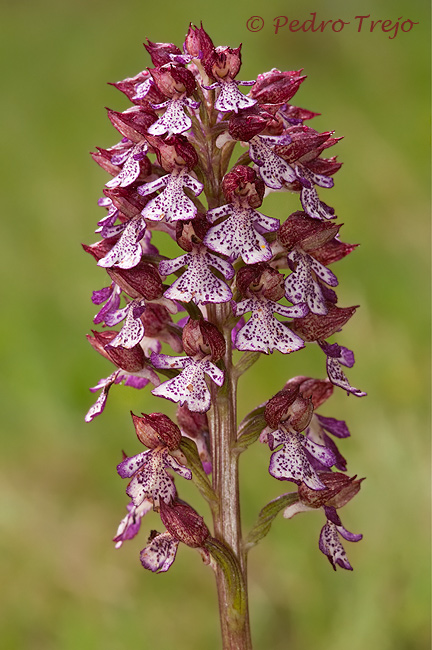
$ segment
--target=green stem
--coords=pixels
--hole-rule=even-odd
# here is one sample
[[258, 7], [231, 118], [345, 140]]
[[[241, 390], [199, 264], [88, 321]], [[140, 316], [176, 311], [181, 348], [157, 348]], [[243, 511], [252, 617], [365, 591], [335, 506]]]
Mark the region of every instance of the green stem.
[[[238, 455], [234, 450], [237, 429], [236, 396], [236, 378], [233, 372], [231, 337], [231, 330], [225, 325], [230, 313], [230, 304], [209, 305], [208, 310], [209, 319], [224, 333], [226, 341], [226, 352], [223, 360], [225, 367], [225, 383], [220, 389], [212, 383], [212, 407], [209, 413], [209, 426], [211, 443], [213, 470], [213, 489], [218, 498], [219, 508], [213, 511], [214, 535], [231, 553], [241, 576], [233, 596], [232, 583], [219, 563], [216, 572], [222, 637], [224, 650], [248, 650], [252, 648], [249, 623], [246, 570], [246, 556], [242, 546], [239, 489]], [[237, 601], [242, 603], [241, 609], [236, 606]]]

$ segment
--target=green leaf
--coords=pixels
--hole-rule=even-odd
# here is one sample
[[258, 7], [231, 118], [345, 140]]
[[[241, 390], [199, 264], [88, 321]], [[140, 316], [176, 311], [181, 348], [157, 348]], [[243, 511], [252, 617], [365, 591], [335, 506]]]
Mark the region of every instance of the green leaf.
[[258, 439], [261, 432], [266, 426], [265, 416], [264, 418], [265, 405], [260, 405], [252, 411], [243, 419], [238, 428], [237, 435], [237, 441], [232, 449], [238, 453], [242, 453], [244, 451], [253, 443]]
[[183, 436], [180, 444], [180, 448], [187, 460], [188, 465], [192, 472], [192, 480], [199, 490], [202, 495], [210, 505], [213, 511], [218, 507], [218, 499], [215, 492], [212, 488], [209, 480], [203, 469], [199, 456], [196, 444], [192, 439]]
[[178, 301], [185, 309], [189, 315], [193, 320], [199, 320], [202, 318], [202, 314], [200, 310], [196, 304], [192, 301], [185, 303], [187, 302]]
[[218, 566], [222, 570], [227, 588], [227, 594], [230, 600], [226, 605], [226, 614], [233, 629], [240, 629], [244, 624], [246, 609], [245, 587], [239, 563], [232, 550], [220, 541], [214, 538], [210, 537], [205, 542], [204, 547], [208, 550]]
[[259, 359], [262, 354], [261, 352], [248, 351], [243, 354], [241, 358], [238, 362], [234, 367], [234, 371], [237, 378], [241, 376], [245, 372]]
[[267, 535], [275, 518], [279, 513], [279, 512], [299, 499], [298, 492], [294, 492], [281, 495], [264, 506], [260, 512], [257, 520], [250, 532], [244, 543], [244, 549], [248, 551]]

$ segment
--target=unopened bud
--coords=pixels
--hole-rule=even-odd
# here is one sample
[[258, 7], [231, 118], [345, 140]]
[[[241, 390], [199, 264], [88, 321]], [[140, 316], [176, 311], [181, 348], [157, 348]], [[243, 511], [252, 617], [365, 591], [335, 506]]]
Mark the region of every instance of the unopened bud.
[[160, 515], [162, 522], [170, 534], [176, 539], [184, 543], [188, 546], [195, 548], [201, 547], [209, 535], [209, 531], [202, 517], [190, 506], [186, 503], [181, 501], [176, 501], [171, 504], [167, 504], [161, 499], [160, 508]]
[[250, 90], [250, 96], [261, 103], [278, 104], [283, 104], [289, 101], [297, 92], [302, 82], [306, 79], [306, 75], [301, 75], [302, 70], [294, 71], [282, 71], [275, 68], [263, 74], [259, 74], [255, 83]]
[[114, 338], [118, 335], [118, 331], [108, 330], [101, 331], [103, 332], [92, 331], [93, 337], [87, 334], [87, 339], [93, 347], [103, 356], [111, 361], [118, 367], [128, 372], [133, 373], [138, 372], [143, 369], [146, 361], [143, 350], [139, 344], [136, 345], [129, 349], [118, 346], [112, 348], [110, 344]]
[[287, 250], [291, 250], [295, 245], [299, 246], [303, 251], [308, 252], [317, 248], [334, 238], [342, 224], [336, 224], [332, 222], [324, 222], [313, 218], [301, 211], [297, 211], [289, 216], [287, 220], [282, 224], [277, 234], [277, 239]]
[[233, 139], [246, 142], [263, 131], [271, 118], [271, 115], [257, 109], [256, 105], [231, 116], [229, 123], [229, 133]]
[[199, 59], [201, 58], [205, 60], [211, 56], [215, 49], [212, 41], [209, 35], [205, 32], [201, 22], [201, 27], [199, 28], [191, 24], [190, 25], [184, 44], [185, 50], [193, 57]]
[[154, 300], [160, 298], [163, 293], [163, 287], [161, 278], [156, 268], [149, 263], [141, 261], [136, 266], [131, 269], [123, 269], [116, 267], [107, 268], [106, 270], [114, 282], [120, 286], [120, 288], [133, 298], [144, 298], [147, 300]]
[[167, 416], [161, 413], [155, 413], [147, 415], [143, 413], [141, 417], [135, 415], [131, 412], [132, 417], [138, 439], [145, 445], [150, 448], [154, 448], [163, 445], [167, 447], [172, 451], [178, 449], [181, 439], [181, 432], [177, 425]]
[[124, 136], [136, 143], [141, 141], [146, 134], [148, 129], [157, 119], [157, 114], [152, 110], [138, 106], [134, 106], [123, 112], [118, 112], [107, 108], [108, 113], [108, 117], [115, 128]]
[[161, 66], [167, 63], [171, 62], [170, 54], [177, 54], [181, 55], [181, 51], [175, 44], [169, 43], [155, 43], [147, 39], [147, 44], [143, 44], [145, 48], [150, 55], [152, 60], [153, 65], [157, 66]]
[[202, 357], [210, 355], [213, 362], [216, 362], [224, 356], [226, 348], [225, 340], [223, 336], [215, 325], [203, 319], [195, 320], [189, 319], [183, 330], [182, 340], [184, 349], [187, 355], [191, 357], [198, 355]]
[[325, 315], [319, 315], [309, 312], [305, 317], [295, 319], [291, 326], [292, 331], [299, 335], [303, 340], [307, 342], [326, 339], [342, 328], [354, 314], [356, 310], [356, 306], [345, 308], [340, 308], [328, 302], [328, 313]]

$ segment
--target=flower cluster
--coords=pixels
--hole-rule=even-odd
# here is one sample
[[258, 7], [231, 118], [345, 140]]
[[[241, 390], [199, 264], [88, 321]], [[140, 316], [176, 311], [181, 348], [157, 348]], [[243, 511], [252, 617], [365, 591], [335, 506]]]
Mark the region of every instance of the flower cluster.
[[[117, 547], [137, 534], [143, 516], [152, 509], [159, 513], [166, 532], [152, 532], [140, 558], [144, 567], [156, 572], [166, 571], [174, 561], [179, 541], [198, 549], [208, 562], [206, 543], [210, 533], [202, 518], [178, 497], [171, 471], [186, 479], [194, 478], [190, 459], [182, 452], [186, 438], [194, 439], [204, 476], [213, 470], [207, 413], [213, 408], [218, 389], [227, 384], [232, 367], [232, 350], [248, 354], [281, 352], [285, 356], [315, 343], [323, 353], [324, 380], [295, 378], [266, 403], [261, 438], [271, 449], [269, 473], [278, 480], [296, 483], [298, 499], [284, 511], [287, 518], [302, 510], [323, 508], [326, 519], [318, 545], [334, 567], [351, 568], [338, 535], [352, 542], [361, 538], [345, 530], [336, 511], [358, 491], [361, 482], [344, 474], [346, 463], [331, 436], [342, 439], [349, 434], [345, 423], [315, 412], [336, 386], [357, 397], [366, 394], [352, 386], [343, 369], [354, 366], [354, 353], [332, 339], [355, 313], [356, 306], [340, 307], [335, 290], [339, 281], [330, 267], [356, 248], [341, 241], [334, 209], [322, 201], [321, 188], [328, 189], [341, 165], [335, 158], [321, 155], [340, 139], [307, 125], [317, 114], [290, 103], [306, 77], [298, 71], [271, 70], [250, 81], [240, 81], [241, 48], [216, 47], [204, 29], [190, 26], [182, 50], [172, 43], [146, 43], [153, 66], [114, 84], [133, 104], [123, 112], [108, 110], [108, 116], [121, 138], [109, 149], [98, 148], [91, 156], [110, 175], [98, 204], [105, 214], [97, 223], [98, 242], [83, 247], [108, 274], [108, 285], [93, 292], [92, 302], [99, 307], [93, 323], [101, 328], [88, 336], [91, 345], [116, 367], [91, 390], [101, 392], [85, 418], [90, 421], [104, 410], [111, 385], [122, 383], [140, 389], [150, 385], [152, 394], [178, 404], [179, 427], [163, 413], [132, 415], [138, 439], [149, 449], [118, 464], [119, 475], [130, 480], [126, 491], [130, 501], [115, 538]], [[291, 192], [294, 211], [283, 221], [259, 211], [267, 194], [274, 191]], [[153, 234], [174, 240], [181, 250], [172, 260], [159, 252]], [[230, 159], [239, 146], [243, 150], [236, 162]]]

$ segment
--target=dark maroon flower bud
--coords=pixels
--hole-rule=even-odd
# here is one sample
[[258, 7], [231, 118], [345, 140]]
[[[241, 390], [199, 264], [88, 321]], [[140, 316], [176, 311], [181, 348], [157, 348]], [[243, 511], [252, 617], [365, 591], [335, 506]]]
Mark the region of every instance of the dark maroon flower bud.
[[112, 362], [118, 367], [130, 373], [138, 372], [144, 368], [146, 362], [143, 350], [139, 344], [129, 349], [118, 347], [111, 347], [109, 343], [118, 335], [118, 331], [106, 330], [100, 332], [91, 330], [94, 336], [87, 335], [87, 339], [95, 350], [96, 350], [103, 356]]
[[119, 236], [113, 236], [115, 237], [106, 238], [93, 244], [89, 245], [85, 244], [81, 244], [85, 252], [86, 252], [92, 255], [97, 262], [104, 257], [112, 248], [119, 240]]
[[218, 46], [212, 53], [210, 57], [204, 60], [204, 66], [207, 74], [217, 80], [224, 79], [234, 79], [240, 70], [241, 64], [241, 45], [237, 48], [233, 49], [229, 47]]
[[184, 349], [187, 355], [191, 357], [198, 355], [202, 357], [210, 355], [213, 362], [216, 362], [224, 356], [226, 349], [226, 344], [223, 336], [215, 325], [203, 319], [195, 320], [189, 319], [183, 330], [182, 340]]
[[238, 202], [243, 205], [246, 204], [253, 208], [259, 207], [262, 203], [265, 191], [265, 184], [252, 168], [244, 165], [237, 165], [229, 172], [224, 177], [222, 183], [222, 188], [225, 196], [228, 202]]
[[164, 95], [159, 91], [155, 85], [152, 85], [144, 99], [136, 99], [136, 87], [151, 78], [151, 76], [148, 70], [143, 70], [133, 77], [127, 78], [118, 82], [108, 84], [115, 87], [126, 95], [129, 100], [146, 108], [151, 109], [151, 104], [155, 104], [162, 103], [165, 99]]
[[298, 211], [289, 216], [287, 220], [282, 224], [277, 234], [278, 240], [288, 251], [298, 245], [303, 251], [308, 252], [320, 247], [335, 236], [338, 232], [342, 224], [338, 224], [328, 221], [324, 222], [309, 216], [304, 212]]
[[[106, 150], [97, 146], [98, 152], [91, 152], [91, 155], [94, 161], [112, 176], [118, 175], [121, 170], [121, 167], [112, 163], [111, 160], [118, 152], [115, 148]], [[139, 160], [140, 172], [135, 182], [142, 182], [145, 178], [151, 174], [152, 165], [148, 157], [145, 155]]]
[[150, 448], [155, 448], [162, 445], [167, 447], [172, 451], [178, 449], [181, 439], [181, 432], [177, 425], [167, 416], [161, 413], [153, 413], [149, 415], [142, 413], [141, 417], [135, 415], [131, 412], [132, 417], [138, 439], [145, 445]]
[[319, 472], [319, 479], [327, 488], [323, 490], [313, 490], [303, 483], [301, 483], [298, 489], [299, 498], [306, 505], [313, 508], [319, 508], [325, 506], [340, 508], [347, 504], [360, 490], [361, 483], [364, 479], [356, 480], [356, 476], [351, 478], [343, 473], [335, 472]]
[[338, 261], [353, 251], [359, 244], [349, 244], [341, 242], [337, 239], [333, 239], [314, 251], [314, 256], [317, 261], [326, 266], [337, 261]]
[[154, 300], [160, 298], [163, 293], [163, 287], [161, 278], [156, 268], [149, 263], [140, 260], [137, 266], [130, 269], [123, 269], [114, 266], [106, 269], [109, 275], [121, 288], [124, 291], [133, 298], [144, 298], [147, 300]]
[[112, 153], [108, 150], [98, 147], [96, 147], [98, 151], [96, 152], [89, 152], [93, 160], [103, 169], [113, 176], [118, 174], [120, 170], [120, 167], [111, 163]]
[[212, 225], [207, 220], [205, 215], [201, 213], [197, 213], [197, 216], [192, 220], [184, 221], [179, 219], [176, 223], [176, 237], [178, 245], [184, 250], [190, 253], [194, 245], [199, 245]]
[[155, 68], [149, 69], [154, 81], [159, 89], [166, 97], [175, 98], [185, 95], [190, 96], [194, 91], [196, 87], [195, 77], [191, 71], [181, 65], [171, 63]]
[[299, 107], [287, 104], [286, 106], [282, 107], [280, 111], [289, 123], [291, 119], [293, 122], [304, 121], [320, 115], [320, 113], [313, 112]]
[[260, 263], [246, 266], [239, 269], [236, 276], [236, 281], [238, 290], [243, 296], [247, 296], [249, 291], [254, 294], [259, 293], [268, 300], [277, 301], [283, 297], [285, 293], [284, 282], [284, 276], [264, 262]]
[[332, 304], [328, 304], [328, 313], [325, 315], [319, 315], [309, 312], [305, 317], [295, 319], [289, 327], [304, 340], [309, 342], [319, 340], [324, 340], [342, 328], [354, 314], [356, 310], [356, 306], [345, 308], [340, 308]]
[[290, 163], [303, 159], [307, 161], [317, 158], [324, 149], [334, 145], [342, 138], [331, 138], [332, 132], [326, 132], [320, 133], [309, 127], [302, 125], [287, 128], [287, 132], [291, 137], [291, 143], [289, 144], [275, 147], [275, 153]]
[[119, 112], [109, 109], [107, 109], [109, 119], [115, 128], [124, 136], [135, 143], [140, 142], [147, 133], [148, 128], [157, 120], [157, 114], [152, 110], [138, 106], [134, 106], [123, 112]]
[[313, 405], [310, 398], [304, 398], [297, 387], [280, 391], [272, 398], [267, 403], [265, 409], [265, 418], [268, 425], [275, 429], [282, 423], [289, 424], [291, 428], [298, 432], [303, 431], [308, 425], [311, 419], [313, 412]]
[[316, 158], [313, 160], [308, 161], [307, 165], [308, 169], [314, 173], [322, 175], [330, 176], [334, 174], [342, 167], [342, 163], [338, 162], [336, 156], [328, 158]]
[[181, 50], [174, 44], [170, 43], [157, 43], [151, 42], [147, 37], [147, 44], [143, 43], [144, 47], [150, 55], [152, 60], [153, 65], [157, 66], [161, 66], [167, 63], [171, 62], [170, 54], [181, 54]]
[[181, 406], [178, 406], [176, 416], [180, 427], [184, 433], [193, 438], [197, 437], [200, 434], [209, 430], [208, 423], [207, 414], [190, 411], [187, 405], [185, 404]]
[[176, 539], [193, 548], [197, 548], [202, 546], [209, 535], [209, 531], [202, 517], [189, 505], [182, 501], [178, 500], [168, 505], [161, 499], [160, 508], [160, 515], [162, 522], [170, 534]]
[[199, 28], [191, 24], [190, 25], [184, 44], [184, 48], [188, 54], [195, 58], [205, 60], [210, 58], [215, 49], [212, 41], [209, 35], [204, 30], [201, 21], [201, 27]]
[[167, 309], [162, 305], [155, 303], [147, 303], [145, 311], [140, 317], [144, 326], [145, 336], [152, 337], [157, 337], [166, 327], [166, 326], [172, 322], [171, 317]]
[[295, 94], [298, 90], [302, 82], [306, 79], [306, 75], [301, 75], [302, 69], [295, 71], [280, 71], [275, 68], [265, 73], [259, 74], [255, 83], [250, 90], [250, 96], [262, 103], [271, 103], [275, 104], [288, 102]]
[[143, 197], [129, 187], [122, 187], [118, 186], [114, 188], [105, 188], [103, 191], [106, 196], [111, 199], [115, 207], [121, 212], [120, 219], [122, 222], [127, 221], [139, 215], [146, 204], [151, 200], [151, 196], [147, 196]]
[[304, 398], [311, 398], [314, 410], [318, 409], [332, 394], [334, 388], [329, 379], [321, 380], [303, 376], [299, 376], [291, 379], [285, 384], [284, 389], [291, 389], [298, 386], [300, 392]]
[[159, 163], [165, 171], [171, 173], [173, 170], [185, 167], [189, 170], [193, 169], [198, 162], [198, 156], [193, 145], [189, 143], [186, 137], [182, 135], [173, 135], [163, 139], [159, 137], [148, 135], [147, 140], [155, 152]]
[[233, 139], [246, 142], [266, 129], [267, 126], [272, 117], [271, 115], [261, 110], [256, 105], [252, 107], [234, 114], [229, 121], [229, 133]]

